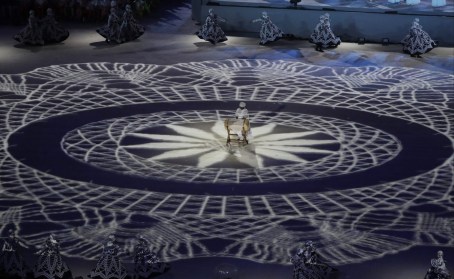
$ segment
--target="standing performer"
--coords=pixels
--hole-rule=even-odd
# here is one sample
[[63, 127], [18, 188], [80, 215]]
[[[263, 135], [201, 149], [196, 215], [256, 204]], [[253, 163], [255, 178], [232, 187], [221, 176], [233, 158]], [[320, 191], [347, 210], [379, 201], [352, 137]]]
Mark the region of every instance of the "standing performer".
[[117, 12], [116, 8], [112, 7], [111, 8], [110, 13], [108, 19], [108, 23], [102, 27], [96, 30], [99, 34], [105, 38], [107, 43], [113, 42], [116, 43], [121, 43], [120, 38], [119, 40], [120, 32], [120, 21], [118, 15], [117, 17]]
[[261, 18], [255, 19], [251, 22], [257, 23], [255, 22], [260, 22], [262, 23], [260, 31], [260, 43], [258, 44], [263, 45], [267, 43], [267, 42], [271, 42], [275, 41], [279, 39], [283, 36], [283, 32], [274, 24], [272, 22], [265, 11], [264, 11]]
[[127, 275], [126, 270], [122, 264], [118, 255], [120, 251], [120, 248], [115, 239], [114, 235], [109, 235], [108, 240], [103, 246], [103, 250], [101, 256], [96, 265], [95, 269], [92, 270], [89, 276], [90, 278], [101, 279], [124, 279]]
[[61, 42], [65, 40], [69, 37], [69, 31], [64, 28], [58, 24], [54, 17], [53, 9], [49, 8], [48, 7], [46, 16], [42, 21], [42, 33], [43, 39], [45, 43], [57, 43]]
[[20, 255], [19, 250], [20, 245], [25, 246], [15, 235], [13, 230], [9, 229], [9, 237], [5, 239], [2, 249], [0, 253], [0, 271], [4, 274], [15, 277], [21, 278], [25, 278], [29, 270], [24, 261], [23, 257]]
[[35, 16], [35, 12], [32, 10], [29, 11], [28, 25], [22, 30], [21, 30], [19, 34], [15, 35], [14, 39], [21, 43], [25, 44], [34, 45], [44, 45], [44, 41], [43, 41], [41, 29], [38, 25], [38, 20]]
[[401, 42], [403, 45], [403, 51], [410, 54], [413, 58], [415, 56], [421, 58], [420, 54], [426, 53], [433, 49], [436, 45], [435, 41], [432, 40], [428, 33], [424, 31], [419, 23], [419, 18], [415, 18], [409, 33]]
[[233, 132], [237, 135], [239, 140], [242, 141], [244, 140], [244, 136], [248, 136], [247, 135], [243, 135], [243, 125], [244, 119], [249, 119], [248, 109], [246, 107], [246, 103], [242, 102], [240, 102], [239, 106], [236, 111], [235, 114], [235, 118], [237, 119], [230, 127]]
[[331, 29], [330, 25], [330, 21], [329, 14], [327, 13], [320, 16], [320, 22], [316, 26], [313, 32], [310, 37], [310, 41], [316, 45], [316, 51], [324, 52], [322, 48], [334, 47], [338, 46], [341, 42], [340, 38], [335, 36]]
[[225, 34], [221, 28], [218, 23], [218, 21], [225, 22], [226, 20], [220, 17], [215, 14], [214, 13], [213, 9], [209, 9], [209, 13], [204, 24], [199, 31], [196, 32], [196, 34], [199, 38], [210, 42], [214, 44], [228, 40]]
[[54, 279], [71, 278], [71, 273], [69, 269], [65, 263], [64, 263], [60, 254], [60, 249], [59, 242], [55, 238], [53, 234], [51, 234], [40, 251], [36, 252], [39, 256], [38, 260], [34, 268], [34, 274], [35, 278], [40, 279]]
[[443, 257], [443, 252], [438, 250], [437, 255], [437, 259], [431, 259], [431, 266], [427, 272], [424, 278], [425, 279], [451, 279], [451, 276], [446, 266], [446, 262]]
[[136, 39], [140, 37], [144, 32], [144, 27], [136, 22], [136, 21], [133, 16], [131, 6], [127, 4], [123, 15], [122, 22], [120, 28], [120, 41], [122, 42], [131, 41]]
[[138, 239], [138, 243], [135, 247], [135, 252], [136, 252], [134, 260], [135, 272], [137, 278], [147, 279], [155, 275], [161, 274], [165, 272], [170, 268], [169, 264], [160, 261], [160, 260], [155, 253], [151, 252], [149, 247], [150, 245], [148, 241], [141, 234]]

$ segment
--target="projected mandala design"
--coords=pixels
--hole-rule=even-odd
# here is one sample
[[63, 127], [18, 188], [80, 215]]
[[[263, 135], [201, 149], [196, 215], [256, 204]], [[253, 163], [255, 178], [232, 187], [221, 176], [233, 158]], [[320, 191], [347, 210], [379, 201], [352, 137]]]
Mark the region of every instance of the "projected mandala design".
[[[251, 119], [253, 135], [249, 145], [234, 149], [226, 147], [226, 132], [222, 119], [228, 118], [230, 111], [200, 111], [168, 112], [114, 119], [89, 124], [72, 131], [65, 136], [62, 145], [69, 156], [105, 169], [168, 180], [195, 181], [211, 183], [230, 183], [251, 182], [255, 183], [279, 181], [303, 180], [364, 170], [389, 161], [399, 152], [400, 148], [397, 139], [379, 130], [356, 123], [301, 114], [285, 113], [250, 112], [254, 115]], [[143, 143], [120, 143], [129, 138], [141, 138]], [[148, 155], [130, 156], [134, 152]], [[148, 129], [153, 132], [139, 132]], [[294, 128], [289, 133], [288, 127]], [[176, 174], [168, 175], [176, 170]], [[209, 171], [202, 170], [210, 167]], [[162, 131], [158, 135], [155, 131]], [[284, 130], [288, 132], [278, 132]]]
[[[0, 135], [2, 142], [0, 156], [0, 220], [2, 233], [14, 226], [27, 244], [38, 245], [49, 232], [55, 232], [62, 242], [62, 254], [94, 260], [100, 250], [99, 241], [114, 232], [127, 249], [132, 245], [130, 239], [139, 233], [146, 235], [166, 261], [204, 256], [228, 256], [268, 263], [288, 264], [287, 259], [305, 239], [317, 240], [323, 257], [333, 264], [357, 263], [405, 250], [417, 245], [454, 246], [453, 217], [448, 213], [454, 211], [453, 190], [453, 75], [408, 68], [378, 67], [329, 68], [288, 61], [246, 60], [225, 60], [164, 66], [120, 63], [95, 63], [60, 65], [40, 68], [28, 73], [0, 76]], [[226, 149], [222, 120], [231, 115], [240, 100], [247, 102], [251, 115], [253, 137], [249, 146], [233, 151]], [[411, 161], [413, 150], [427, 152], [424, 162]], [[406, 134], [421, 133], [422, 144], [413, 146]], [[211, 193], [212, 187], [231, 186], [231, 194]], [[226, 244], [221, 251], [212, 247], [213, 239]], [[320, 189], [305, 189], [305, 184], [315, 184], [319, 181]], [[400, 166], [398, 175], [389, 171], [394, 163]], [[282, 192], [273, 192], [273, 182], [282, 186]], [[383, 180], [374, 180], [369, 174], [383, 174]], [[241, 192], [242, 187], [255, 187], [250, 194]], [[38, 222], [43, 229], [33, 230], [30, 225]], [[354, 185], [359, 177], [366, 179], [361, 185]], [[75, 167], [66, 170], [66, 163]]]

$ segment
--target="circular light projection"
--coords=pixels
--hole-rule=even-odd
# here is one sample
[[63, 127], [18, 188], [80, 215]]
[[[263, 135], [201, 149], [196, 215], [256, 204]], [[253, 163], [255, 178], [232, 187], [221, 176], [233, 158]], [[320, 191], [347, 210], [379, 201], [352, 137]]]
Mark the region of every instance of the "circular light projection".
[[150, 114], [111, 119], [86, 125], [66, 134], [62, 145], [69, 156], [107, 170], [114, 170], [152, 179], [214, 183], [235, 183], [250, 182], [254, 183], [299, 181], [363, 171], [380, 165], [394, 158], [401, 148], [397, 139], [387, 133], [371, 127], [349, 121], [332, 118], [287, 112], [251, 111], [252, 136], [249, 145], [235, 145], [230, 148], [226, 147], [227, 134], [222, 119], [229, 117], [230, 111], [199, 111], [174, 111], [172, 117], [168, 117], [168, 112], [159, 112]]
[[[452, 222], [454, 157], [453, 150], [453, 76], [424, 70], [396, 67], [323, 67], [297, 62], [235, 59], [161, 66], [123, 63], [91, 63], [50, 66], [15, 75], [0, 75], [2, 94], [0, 100], [0, 223], [14, 225], [28, 244], [41, 243], [43, 234], [56, 233], [65, 255], [92, 260], [99, 254], [93, 247], [113, 232], [125, 245], [140, 232], [153, 240], [153, 247], [162, 247], [160, 254], [165, 261], [207, 256], [235, 257], [265, 263], [289, 264], [288, 257], [307, 239], [318, 241], [322, 257], [335, 265], [364, 262], [409, 249], [416, 245], [454, 247], [454, 236], [449, 226]], [[223, 118], [232, 114], [240, 101], [247, 102], [252, 118], [254, 164], [235, 162], [199, 160], [202, 156], [222, 150], [222, 139], [214, 129]], [[175, 151], [180, 155], [189, 139], [198, 144], [201, 139], [208, 150], [196, 155], [193, 149], [183, 162], [170, 158]], [[136, 145], [154, 146], [158, 142], [170, 149], [143, 148]], [[30, 224], [43, 223], [39, 235]], [[319, 153], [295, 152], [296, 148], [315, 150]], [[310, 145], [312, 140], [329, 141], [321, 145]], [[264, 147], [274, 152], [274, 157], [264, 151]], [[208, 135], [215, 137], [215, 141], [205, 141]], [[274, 146], [275, 141], [288, 143]], [[277, 153], [286, 160], [277, 160]], [[273, 132], [259, 134], [267, 129]]]

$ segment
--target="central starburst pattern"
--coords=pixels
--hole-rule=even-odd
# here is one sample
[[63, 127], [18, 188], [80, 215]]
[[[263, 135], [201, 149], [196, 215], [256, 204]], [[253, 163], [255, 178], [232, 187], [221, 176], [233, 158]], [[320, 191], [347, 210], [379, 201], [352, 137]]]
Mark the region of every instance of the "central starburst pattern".
[[164, 127], [165, 133], [147, 132], [138, 132], [130, 133], [128, 142], [140, 139], [147, 141], [144, 143], [123, 145], [128, 151], [146, 158], [150, 161], [160, 161], [185, 165], [195, 165], [199, 168], [214, 167], [224, 167], [241, 168], [246, 167], [263, 168], [275, 165], [296, 163], [303, 164], [334, 153], [338, 150], [339, 144], [337, 140], [318, 131], [308, 131], [280, 126], [274, 123], [253, 127], [253, 136], [250, 140], [250, 144], [245, 146], [240, 145], [229, 148], [225, 145], [227, 133], [222, 121], [217, 121], [208, 129], [187, 125], [179, 125], [169, 124]]
[[273, 113], [262, 111], [253, 111], [250, 119], [252, 132], [249, 145], [243, 146], [234, 145], [231, 149], [226, 147], [227, 132], [222, 124], [224, 119], [230, 115], [232, 111], [218, 110], [183, 111], [163, 112], [110, 119], [94, 122], [67, 133], [62, 142], [65, 153], [70, 157], [90, 165], [113, 172], [158, 180], [170, 180], [197, 183], [258, 183], [307, 180], [317, 178], [350, 174], [379, 166], [395, 157], [401, 150], [398, 140], [385, 132], [354, 122], [305, 114], [285, 112]]

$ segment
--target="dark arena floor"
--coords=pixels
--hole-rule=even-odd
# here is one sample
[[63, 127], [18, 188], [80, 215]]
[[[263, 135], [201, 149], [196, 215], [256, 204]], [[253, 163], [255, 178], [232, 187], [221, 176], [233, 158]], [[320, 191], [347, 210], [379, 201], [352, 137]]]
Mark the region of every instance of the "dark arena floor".
[[[70, 38], [59, 44], [32, 47], [21, 45], [11, 39], [23, 26], [0, 25], [0, 231], [4, 238], [12, 228], [24, 243], [23, 253], [30, 266], [36, 261], [36, 250], [52, 232], [60, 242], [62, 255], [75, 277], [86, 277], [95, 266], [107, 235], [114, 234], [125, 252], [121, 259], [132, 275], [133, 243], [137, 235], [144, 234], [162, 260], [170, 263], [172, 269], [156, 278], [170, 279], [291, 279], [293, 270], [290, 258], [308, 240], [314, 241], [323, 260], [338, 269], [330, 278], [347, 279], [422, 279], [438, 250], [442, 250], [452, 275], [454, 268], [454, 47], [439, 47], [418, 58], [402, 53], [401, 45], [343, 43], [334, 49], [317, 52], [307, 40], [283, 39], [265, 46], [258, 45], [258, 33], [227, 33], [228, 40], [215, 46], [194, 36], [199, 27], [191, 18], [191, 4], [187, 1], [175, 2], [138, 21], [146, 26], [146, 33], [137, 40], [119, 45], [107, 44], [95, 31], [99, 24], [61, 21], [71, 32]], [[233, 116], [240, 100], [246, 102], [250, 117], [252, 135], [248, 145], [226, 146], [226, 133], [223, 120]]]

